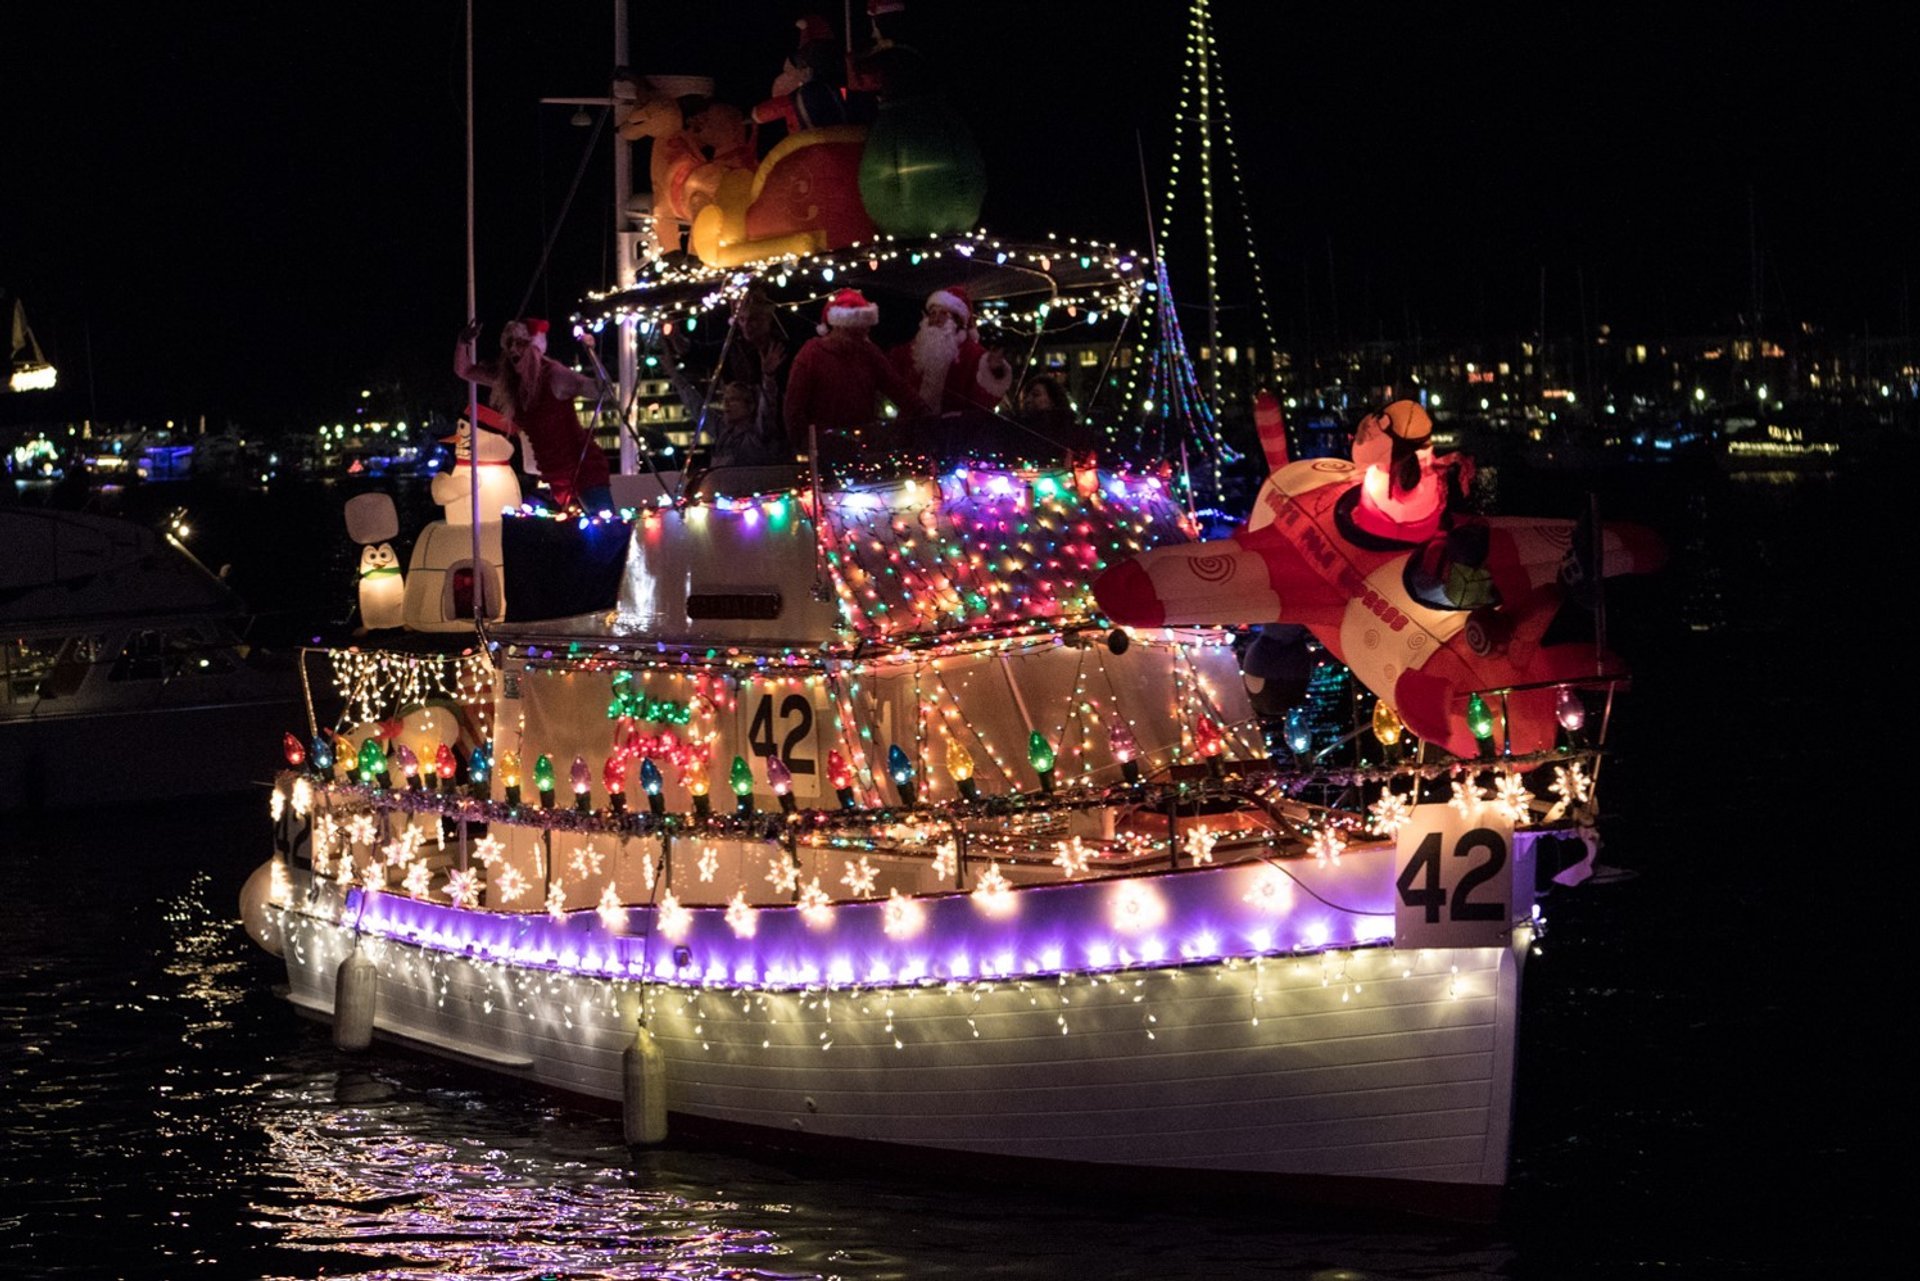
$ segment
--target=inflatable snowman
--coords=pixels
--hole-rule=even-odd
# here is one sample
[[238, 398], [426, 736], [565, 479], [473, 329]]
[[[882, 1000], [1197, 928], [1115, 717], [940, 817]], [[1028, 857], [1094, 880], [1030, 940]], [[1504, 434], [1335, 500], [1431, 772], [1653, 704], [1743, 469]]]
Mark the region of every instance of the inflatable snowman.
[[474, 435], [470, 424], [462, 417], [455, 434], [448, 442], [455, 445], [456, 459], [452, 472], [432, 478], [430, 489], [433, 500], [442, 505], [447, 524], [471, 525], [474, 509], [472, 494], [475, 483], [479, 486], [479, 509], [481, 522], [499, 521], [503, 509], [518, 507], [522, 501], [521, 487], [511, 464], [514, 448], [509, 438], [487, 427], [500, 421], [496, 412], [482, 405], [479, 412], [483, 429], [478, 436], [477, 459], [471, 443]]

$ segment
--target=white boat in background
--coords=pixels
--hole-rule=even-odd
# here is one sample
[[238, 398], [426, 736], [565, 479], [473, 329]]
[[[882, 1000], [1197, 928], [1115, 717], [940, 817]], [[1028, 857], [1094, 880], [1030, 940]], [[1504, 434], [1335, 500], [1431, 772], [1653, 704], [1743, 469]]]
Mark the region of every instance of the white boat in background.
[[241, 791], [267, 774], [261, 760], [305, 714], [292, 664], [264, 665], [244, 641], [245, 612], [233, 592], [172, 540], [138, 524], [104, 516], [51, 510], [0, 508], [0, 627], [0, 809], [59, 808]]
[[[372, 634], [313, 654], [315, 724], [272, 790], [275, 848], [241, 895], [248, 932], [287, 965], [289, 999], [352, 1051], [383, 1041], [621, 1107], [631, 1143], [702, 1132], [962, 1167], [1173, 1189], [1185, 1183], [1386, 1209], [1487, 1215], [1506, 1180], [1523, 967], [1547, 888], [1582, 880], [1597, 851], [1595, 768], [1620, 671], [1596, 645], [1578, 678], [1532, 631], [1562, 600], [1561, 568], [1592, 565], [1572, 521], [1484, 524], [1481, 566], [1413, 557], [1433, 545], [1339, 533], [1365, 469], [1335, 458], [1285, 465], [1284, 435], [1265, 441], [1275, 468], [1240, 539], [1200, 544], [1179, 468], [1130, 444], [1217, 445], [1177, 439], [1165, 404], [1143, 431], [1111, 425], [1099, 457], [1057, 450], [995, 417], [877, 425], [885, 456], [613, 478], [619, 513], [559, 516], [523, 509], [426, 527], [412, 550], [400, 633]], [[575, 323], [629, 348], [675, 328], [720, 334], [751, 292], [808, 327], [841, 288], [917, 310], [932, 291], [965, 287], [986, 327], [1021, 339], [1033, 362], [1102, 385], [1131, 324], [1167, 298], [1165, 270], [1115, 246], [1057, 238], [1026, 244], [969, 230], [816, 244], [741, 219], [694, 221], [697, 260], [665, 259], [584, 306]], [[1237, 664], [1235, 626], [1300, 620], [1373, 689], [1353, 730], [1271, 752]], [[1196, 383], [1170, 316], [1150, 364]], [[1394, 690], [1418, 693], [1430, 739], [1417, 747], [1388, 701]], [[861, 134], [843, 125], [818, 150], [847, 174], [859, 167]], [[758, 194], [805, 137], [774, 149], [750, 190]], [[1631, 545], [1609, 533], [1592, 541], [1637, 568]], [[1465, 585], [1474, 607], [1436, 598]]]

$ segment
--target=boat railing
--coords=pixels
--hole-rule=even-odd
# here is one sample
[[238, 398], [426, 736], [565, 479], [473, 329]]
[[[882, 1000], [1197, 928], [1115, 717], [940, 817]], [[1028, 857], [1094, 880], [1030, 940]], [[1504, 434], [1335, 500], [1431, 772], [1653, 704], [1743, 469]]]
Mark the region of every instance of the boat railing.
[[[558, 837], [658, 840], [665, 860], [676, 845], [733, 841], [789, 852], [860, 850], [879, 858], [931, 863], [937, 880], [950, 889], [967, 889], [990, 867], [1017, 877], [1060, 877], [1107, 876], [1256, 858], [1337, 859], [1344, 848], [1392, 840], [1397, 820], [1416, 802], [1460, 801], [1463, 794], [1501, 809], [1517, 827], [1568, 828], [1589, 825], [1593, 817], [1592, 783], [1602, 754], [1595, 747], [1470, 760], [1402, 761], [1384, 765], [1302, 768], [1267, 760], [1212, 762], [1161, 778], [881, 807], [758, 809], [747, 799], [731, 812], [677, 813], [619, 806], [593, 809], [480, 795], [462, 784], [435, 788], [415, 778], [397, 786], [304, 773], [284, 774], [276, 789], [299, 814], [374, 815], [384, 831], [389, 819], [437, 821], [456, 834], [442, 861], [465, 868], [470, 833], [501, 827], [536, 832], [549, 849]], [[1099, 835], [1077, 835], [1073, 815], [1105, 814]], [[1535, 797], [1529, 781], [1554, 798]]]

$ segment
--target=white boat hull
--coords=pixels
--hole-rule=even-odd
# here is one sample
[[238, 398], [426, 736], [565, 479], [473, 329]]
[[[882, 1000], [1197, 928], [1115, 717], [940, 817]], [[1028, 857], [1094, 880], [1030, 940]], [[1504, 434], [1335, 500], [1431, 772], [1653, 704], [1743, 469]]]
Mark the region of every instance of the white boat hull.
[[[727, 987], [594, 977], [473, 957], [448, 943], [358, 935], [379, 966], [375, 1035], [594, 1099], [622, 1098], [622, 1060], [642, 1013], [666, 1064], [668, 1106], [681, 1130], [690, 1122], [750, 1129], [776, 1141], [875, 1144], [983, 1158], [1241, 1176], [1287, 1176], [1316, 1200], [1485, 1208], [1505, 1183], [1522, 947], [1404, 950], [1381, 946], [1024, 978], [807, 988]], [[294, 1004], [330, 1019], [338, 967], [356, 944], [356, 931], [327, 908], [279, 914]], [[317, 904], [340, 893], [323, 884]]]

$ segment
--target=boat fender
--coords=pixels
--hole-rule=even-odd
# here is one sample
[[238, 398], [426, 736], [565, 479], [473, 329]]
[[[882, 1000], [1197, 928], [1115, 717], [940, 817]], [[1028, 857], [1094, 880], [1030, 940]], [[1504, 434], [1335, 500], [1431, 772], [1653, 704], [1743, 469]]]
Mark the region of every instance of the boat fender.
[[278, 930], [270, 922], [267, 911], [270, 901], [275, 859], [269, 859], [261, 864], [248, 878], [241, 889], [239, 900], [240, 919], [247, 934], [263, 950], [276, 957], [284, 956], [283, 941]]
[[371, 1044], [376, 1002], [378, 975], [377, 967], [366, 952], [357, 947], [341, 962], [336, 974], [333, 1039], [338, 1050], [354, 1052], [366, 1050]]
[[666, 1081], [663, 1055], [646, 1027], [642, 1025], [637, 1028], [635, 1040], [623, 1053], [623, 1124], [625, 1141], [630, 1146], [655, 1145], [667, 1138]]

